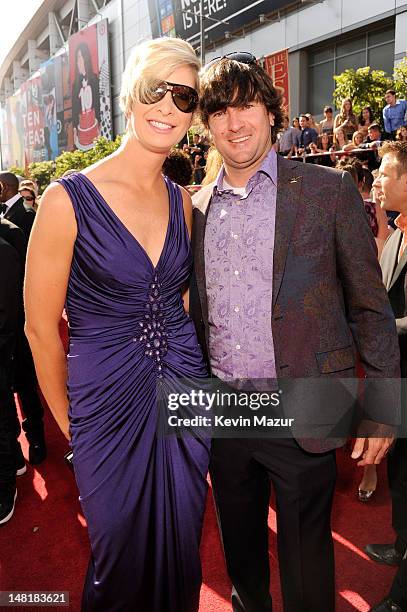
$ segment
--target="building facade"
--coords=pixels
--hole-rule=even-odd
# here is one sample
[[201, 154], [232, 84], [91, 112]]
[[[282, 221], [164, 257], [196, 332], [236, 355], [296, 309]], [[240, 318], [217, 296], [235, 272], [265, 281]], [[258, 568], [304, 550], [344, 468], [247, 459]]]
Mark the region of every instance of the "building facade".
[[[258, 58], [265, 58], [267, 66], [284, 89], [291, 116], [307, 111], [319, 116], [325, 104], [332, 103], [333, 75], [351, 67], [369, 66], [384, 70], [391, 76], [395, 62], [406, 56], [407, 0], [268, 0], [203, 0], [153, 0], [44, 0], [38, 11], [27, 19], [27, 25], [0, 67], [1, 140], [3, 167], [52, 158], [63, 150], [89, 147], [95, 135], [113, 136], [124, 132], [125, 122], [119, 108], [119, 98], [121, 75], [132, 48], [143, 39], [163, 34], [177, 35], [189, 40], [199, 51], [204, 38], [204, 61], [238, 50], [250, 51]], [[81, 84], [81, 66], [87, 63], [93, 77]]]

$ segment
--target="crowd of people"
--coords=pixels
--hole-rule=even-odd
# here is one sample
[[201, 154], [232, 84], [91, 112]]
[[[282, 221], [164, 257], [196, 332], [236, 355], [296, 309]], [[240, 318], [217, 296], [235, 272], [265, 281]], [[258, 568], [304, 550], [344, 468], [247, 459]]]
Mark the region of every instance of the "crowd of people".
[[[385, 92], [385, 103], [381, 117], [375, 117], [370, 106], [363, 107], [360, 113], [356, 114], [353, 110], [352, 100], [347, 98], [342, 101], [339, 112], [335, 115], [332, 106], [326, 105], [323, 110], [323, 119], [318, 123], [310, 113], [305, 113], [291, 119], [284, 114], [282, 128], [273, 146], [278, 153], [286, 157], [333, 167], [343, 158], [349, 156], [356, 157], [372, 171], [380, 166], [378, 150], [385, 140], [407, 141], [407, 101], [396, 99], [396, 93], [393, 89]], [[171, 152], [165, 168], [169, 174], [178, 184], [189, 187], [192, 194], [199, 189], [199, 185], [211, 182], [220, 168], [222, 161], [211, 144], [206, 133], [201, 131], [192, 133], [189, 143], [187, 137]]]
[[397, 100], [395, 90], [388, 90], [385, 95], [386, 104], [383, 109], [381, 118], [375, 117], [370, 106], [363, 107], [359, 115], [354, 114], [352, 100], [348, 98], [343, 99], [339, 112], [334, 118], [332, 106], [325, 106], [323, 110], [323, 119], [318, 123], [311, 114], [306, 113], [292, 119], [291, 124], [288, 116], [284, 117], [283, 129], [278, 136], [277, 149], [281, 154], [291, 157], [321, 154], [326, 154], [327, 158], [326, 165], [334, 165], [337, 157], [355, 150], [377, 149], [384, 140], [407, 141], [407, 102], [403, 100]]
[[[373, 497], [377, 465], [388, 456], [396, 543], [367, 545], [366, 553], [377, 562], [400, 566], [385, 598], [371, 609], [376, 612], [407, 612], [407, 439], [394, 436], [407, 400], [399, 376], [407, 378], [407, 173], [406, 104], [389, 89], [383, 114], [386, 135], [367, 106], [357, 118], [347, 98], [335, 118], [328, 106], [319, 125], [307, 114], [289, 122], [272, 81], [251, 53], [234, 53], [212, 61], [199, 77], [199, 62], [191, 45], [179, 39], [165, 38], [142, 42], [133, 52], [124, 72], [120, 99], [128, 130], [119, 150], [82, 172], [71, 171], [47, 188], [38, 207], [36, 183], [0, 172], [0, 254], [2, 265], [0, 299], [0, 525], [13, 517], [17, 493], [16, 476], [25, 472], [14, 393], [20, 396], [31, 464], [43, 462], [47, 453], [37, 379], [54, 418], [72, 449], [74, 469], [91, 543], [91, 557], [83, 591], [82, 612], [198, 612], [201, 580], [199, 549], [209, 468], [235, 612], [271, 612], [267, 521], [271, 483], [275, 489], [282, 598], [285, 612], [333, 612], [335, 608], [334, 556], [330, 521], [336, 476], [335, 451], [354, 433], [353, 458], [364, 471], [358, 494], [363, 503]], [[185, 379], [191, 394], [209, 382], [237, 399], [233, 415], [262, 395], [277, 396], [280, 383], [289, 382], [282, 406], [293, 428], [239, 435], [239, 428], [218, 437], [214, 428], [163, 432], [160, 427], [169, 393], [185, 396]], [[349, 396], [341, 381], [357, 378], [370, 384], [360, 398], [361, 407], [348, 430], [342, 420]], [[64, 306], [69, 320], [70, 346], [67, 356], [58, 330]], [[175, 149], [189, 131], [195, 110], [209, 139], [197, 133]], [[375, 159], [354, 154], [371, 150]], [[187, 416], [199, 416], [190, 402]], [[328, 393], [317, 385], [329, 380]]]

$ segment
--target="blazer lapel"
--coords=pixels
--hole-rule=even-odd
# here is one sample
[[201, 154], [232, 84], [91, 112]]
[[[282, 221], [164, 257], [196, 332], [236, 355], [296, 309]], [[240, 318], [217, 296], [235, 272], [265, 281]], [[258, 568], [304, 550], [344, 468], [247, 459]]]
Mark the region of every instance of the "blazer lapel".
[[392, 276], [391, 281], [389, 286], [389, 290], [390, 290], [397, 280], [407, 263], [407, 249], [404, 249], [403, 255], [401, 256], [400, 260], [397, 265]]
[[24, 206], [22, 197], [20, 199], [15, 202], [7, 211], [4, 216], [5, 219], [12, 221], [13, 216], [21, 209], [21, 206]]
[[302, 189], [302, 179], [303, 177], [298, 165], [294, 165], [280, 156], [278, 156], [277, 190], [276, 209], [275, 236], [273, 268], [273, 310], [276, 303], [284, 274], [285, 265], [291, 237], [295, 222]]
[[400, 266], [400, 265], [407, 255], [406, 250], [404, 253], [399, 264], [397, 264], [398, 253], [400, 248], [400, 244], [402, 237], [401, 231], [398, 228], [388, 239], [383, 250], [380, 260], [380, 264], [382, 269], [383, 282], [388, 292], [400, 273], [402, 267], [398, 272], [396, 277], [396, 273]]
[[192, 241], [194, 246], [194, 269], [199, 297], [201, 305], [203, 319], [206, 325], [208, 321], [208, 311], [206, 285], [205, 262], [204, 244], [206, 227], [209, 209], [212, 196], [213, 183], [205, 188], [205, 192], [199, 193], [200, 199], [193, 197], [194, 209], [194, 213], [192, 233], [193, 237]]

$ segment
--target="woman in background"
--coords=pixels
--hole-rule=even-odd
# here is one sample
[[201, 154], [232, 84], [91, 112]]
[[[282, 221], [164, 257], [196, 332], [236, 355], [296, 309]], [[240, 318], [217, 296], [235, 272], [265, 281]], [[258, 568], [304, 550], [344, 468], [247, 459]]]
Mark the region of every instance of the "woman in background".
[[342, 148], [348, 144], [348, 143], [344, 129], [341, 127], [334, 129], [333, 143], [335, 150], [340, 151], [344, 149]]
[[202, 186], [207, 185], [215, 181], [220, 170], [222, 166], [223, 161], [221, 156], [215, 146], [211, 146], [208, 152], [207, 159], [205, 176], [202, 182]]
[[358, 127], [358, 131], [362, 132], [364, 138], [366, 138], [368, 134], [368, 130], [369, 126], [375, 122], [372, 110], [370, 106], [365, 106], [362, 110], [359, 116], [358, 120], [359, 124]]
[[338, 115], [336, 115], [334, 122], [334, 132], [339, 128], [343, 128], [345, 135], [347, 141], [351, 139], [352, 135], [358, 128], [358, 122], [357, 118], [352, 109], [352, 102], [350, 98], [345, 98], [342, 102], [340, 111]]
[[[197, 94], [199, 62], [191, 45], [175, 37], [144, 41], [130, 56], [123, 78], [120, 102], [127, 119], [127, 134], [119, 150], [89, 168], [50, 185], [44, 194], [30, 242], [25, 289], [27, 331], [43, 393], [65, 437], [72, 442], [74, 468], [82, 506], [88, 527], [92, 553], [82, 598], [82, 612], [198, 612], [201, 577], [199, 548], [206, 492], [209, 445], [206, 438], [184, 434], [181, 438], [158, 430], [167, 417], [167, 392], [185, 378], [204, 379], [206, 371], [191, 318], [187, 315], [188, 301], [185, 289], [191, 272], [192, 258], [190, 239], [192, 207], [189, 195], [162, 175], [162, 165], [172, 147], [182, 139], [188, 129], [199, 98]], [[65, 302], [70, 326], [68, 364], [57, 329]]]
[[299, 122], [299, 117], [294, 117], [292, 120], [292, 127], [296, 129], [300, 132], [301, 130]]
[[396, 133], [396, 140], [406, 142], [407, 140], [407, 125], [404, 125], [399, 128]]
[[348, 152], [353, 150], [358, 149], [363, 142], [364, 140], [364, 136], [362, 132], [363, 131], [358, 130], [353, 133], [351, 143], [347, 143], [342, 147], [344, 151]]
[[24, 201], [27, 205], [32, 207], [36, 211], [38, 207], [37, 204], [37, 190], [36, 186], [34, 182], [30, 180], [24, 180], [20, 182], [19, 191], [20, 195], [24, 198]]

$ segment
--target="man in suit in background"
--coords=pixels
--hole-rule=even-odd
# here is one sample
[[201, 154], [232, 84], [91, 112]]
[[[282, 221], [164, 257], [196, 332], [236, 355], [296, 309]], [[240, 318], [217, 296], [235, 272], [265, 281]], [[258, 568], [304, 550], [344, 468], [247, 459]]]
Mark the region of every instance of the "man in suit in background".
[[[314, 385], [341, 389], [340, 378], [355, 377], [355, 357], [358, 352], [368, 378], [377, 379], [399, 377], [399, 354], [394, 320], [382, 281], [373, 237], [363, 209], [363, 203], [349, 174], [314, 165], [294, 162], [277, 155], [272, 146], [283, 121], [279, 97], [269, 77], [250, 53], [235, 53], [209, 64], [201, 79], [201, 117], [225, 163], [215, 182], [194, 195], [193, 243], [195, 271], [190, 290], [190, 311], [212, 376], [237, 389], [246, 383], [256, 388], [265, 381], [279, 385], [281, 379], [292, 381], [291, 391], [305, 380]], [[310, 427], [317, 421], [333, 425], [324, 438], [285, 433], [280, 438], [260, 436], [220, 439], [212, 440], [211, 476], [228, 571], [233, 584], [232, 602], [234, 612], [269, 612], [273, 609], [269, 591], [268, 516], [271, 479], [276, 493], [280, 574], [285, 612], [333, 612], [335, 605], [333, 546], [330, 519], [336, 472], [334, 448], [344, 443], [331, 433], [337, 426], [329, 401], [336, 399], [313, 393], [307, 398], [302, 392], [291, 405]], [[358, 437], [352, 454], [362, 465], [380, 462], [393, 442], [391, 434], [381, 438]], [[374, 414], [372, 421], [396, 423], [398, 415], [393, 397], [381, 397], [388, 414]], [[284, 394], [282, 408], [289, 409]], [[382, 385], [377, 385], [377, 395], [383, 392]]]
[[17, 176], [10, 172], [0, 172], [0, 182], [1, 190], [0, 195], [1, 207], [0, 212], [2, 217], [10, 221], [22, 229], [25, 235], [27, 243], [30, 235], [31, 230], [35, 217], [35, 212], [32, 208], [25, 205], [24, 200], [18, 192], [19, 186], [19, 182]]
[[[29, 461], [33, 464], [40, 464], [46, 457], [46, 447], [43, 420], [43, 409], [39, 394], [37, 378], [30, 348], [24, 332], [24, 317], [22, 316], [17, 342], [16, 357], [16, 372], [15, 389], [18, 394], [25, 417], [22, 425], [29, 443]], [[19, 184], [17, 176], [10, 172], [0, 172], [0, 199], [1, 203], [0, 218], [10, 222], [19, 227], [24, 233], [26, 250], [31, 230], [35, 217], [35, 211], [30, 207], [26, 207], [24, 200], [18, 192]], [[21, 453], [17, 447], [17, 464], [21, 463]]]
[[1, 267], [0, 298], [0, 525], [5, 523], [12, 517], [17, 493], [16, 486], [16, 474], [17, 470], [16, 457], [16, 435], [18, 435], [16, 421], [16, 412], [13, 391], [13, 366], [17, 337], [20, 326], [21, 313], [22, 267], [18, 251], [0, 235], [0, 257]]
[[385, 210], [392, 210], [400, 212], [395, 221], [397, 229], [388, 239], [383, 249], [380, 261], [384, 281], [395, 318], [399, 342], [401, 374], [403, 381], [402, 393], [403, 419], [400, 435], [388, 457], [388, 474], [392, 500], [392, 524], [397, 536], [395, 544], [371, 544], [366, 547], [366, 551], [370, 558], [380, 563], [399, 566], [388, 596], [379, 604], [373, 608], [374, 612], [407, 612], [407, 438], [406, 416], [407, 404], [406, 382], [407, 378], [407, 207], [407, 142], [386, 142], [382, 147], [380, 153], [382, 159], [378, 176], [373, 184], [377, 189], [381, 207]]

